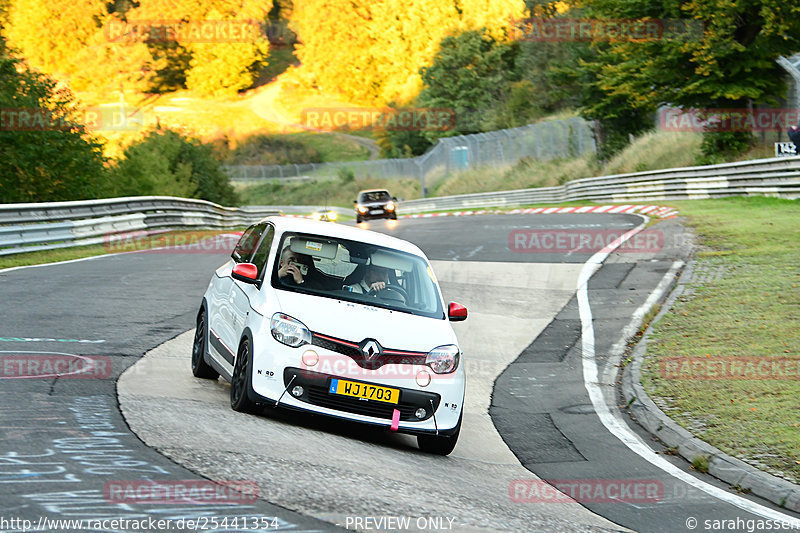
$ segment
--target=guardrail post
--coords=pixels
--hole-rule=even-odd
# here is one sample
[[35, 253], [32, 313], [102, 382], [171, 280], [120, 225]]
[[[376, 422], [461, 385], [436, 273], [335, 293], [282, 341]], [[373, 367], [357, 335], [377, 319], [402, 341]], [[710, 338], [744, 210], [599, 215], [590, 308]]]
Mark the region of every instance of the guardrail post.
[[423, 199], [426, 198], [425, 182], [425, 178], [422, 166], [421, 164], [416, 162], [418, 169], [421, 188], [421, 194]]

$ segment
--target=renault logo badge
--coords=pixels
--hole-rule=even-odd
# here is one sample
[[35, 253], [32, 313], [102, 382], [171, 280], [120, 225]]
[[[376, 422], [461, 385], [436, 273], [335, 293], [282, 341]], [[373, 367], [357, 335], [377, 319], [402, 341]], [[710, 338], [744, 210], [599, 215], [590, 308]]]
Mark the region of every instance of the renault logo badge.
[[360, 344], [360, 349], [363, 355], [369, 360], [373, 360], [381, 355], [382, 351], [380, 344], [376, 341], [372, 339], [366, 339]]

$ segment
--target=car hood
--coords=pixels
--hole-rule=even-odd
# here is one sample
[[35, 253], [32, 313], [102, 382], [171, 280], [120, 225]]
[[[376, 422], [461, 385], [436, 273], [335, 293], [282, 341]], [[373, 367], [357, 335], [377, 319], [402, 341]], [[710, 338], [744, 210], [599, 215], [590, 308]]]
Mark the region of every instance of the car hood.
[[427, 352], [438, 346], [458, 343], [449, 321], [442, 319], [435, 319], [341, 300], [286, 291], [276, 291], [281, 311], [303, 322], [311, 331], [356, 343], [368, 338], [375, 339], [383, 348]]

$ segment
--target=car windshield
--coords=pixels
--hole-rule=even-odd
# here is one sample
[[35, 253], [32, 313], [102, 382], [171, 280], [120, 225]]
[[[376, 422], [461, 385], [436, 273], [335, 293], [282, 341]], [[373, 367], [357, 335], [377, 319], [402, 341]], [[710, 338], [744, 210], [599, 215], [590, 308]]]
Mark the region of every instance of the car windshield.
[[373, 191], [361, 193], [361, 202], [378, 202], [389, 201], [391, 198], [387, 191]]
[[[272, 286], [277, 289], [298, 292], [342, 300], [351, 301], [417, 315], [440, 319], [444, 318], [443, 308], [433, 273], [425, 260], [421, 257], [394, 249], [350, 240], [302, 233], [285, 233], [279, 246], [280, 254], [272, 274]], [[296, 265], [296, 270], [286, 265]]]

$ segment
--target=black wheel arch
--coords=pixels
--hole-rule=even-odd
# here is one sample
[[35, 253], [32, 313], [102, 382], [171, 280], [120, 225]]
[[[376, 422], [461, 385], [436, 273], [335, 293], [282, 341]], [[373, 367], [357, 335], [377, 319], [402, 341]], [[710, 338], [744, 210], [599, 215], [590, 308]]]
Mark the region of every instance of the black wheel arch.
[[254, 392], [252, 385], [252, 381], [254, 369], [252, 360], [254, 356], [254, 336], [252, 331], [248, 325], [242, 333], [237, 347], [236, 356], [237, 358], [239, 355], [239, 351], [245, 338], [249, 341], [250, 347], [251, 366], [250, 369], [250, 381], [251, 385], [248, 391], [248, 399], [254, 402], [258, 402], [260, 397]]

